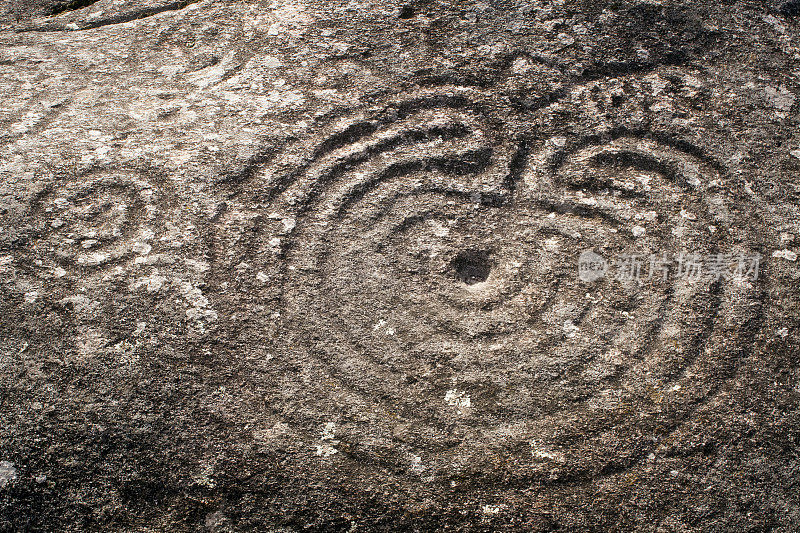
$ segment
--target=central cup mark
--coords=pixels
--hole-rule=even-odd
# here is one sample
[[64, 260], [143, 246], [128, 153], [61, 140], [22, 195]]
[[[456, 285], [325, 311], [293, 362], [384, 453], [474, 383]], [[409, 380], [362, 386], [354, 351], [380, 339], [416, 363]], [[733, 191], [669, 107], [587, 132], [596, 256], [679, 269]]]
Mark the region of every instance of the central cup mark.
[[459, 253], [452, 261], [450, 265], [457, 279], [468, 285], [472, 285], [486, 281], [488, 279], [492, 266], [488, 252], [484, 250], [466, 250]]

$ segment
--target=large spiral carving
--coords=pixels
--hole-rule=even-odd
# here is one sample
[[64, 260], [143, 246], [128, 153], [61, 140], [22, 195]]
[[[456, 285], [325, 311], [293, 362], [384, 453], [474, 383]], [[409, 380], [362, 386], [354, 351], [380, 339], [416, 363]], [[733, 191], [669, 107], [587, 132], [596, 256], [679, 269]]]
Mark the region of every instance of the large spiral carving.
[[512, 479], [563, 480], [596, 476], [633, 465], [711, 394], [717, 377], [730, 375], [740, 354], [727, 346], [744, 346], [749, 322], [757, 318], [758, 283], [743, 279], [682, 280], [657, 276], [642, 282], [606, 278], [589, 284], [578, 280], [577, 255], [588, 248], [607, 257], [624, 254], [747, 253], [728, 239], [729, 212], [710, 186], [723, 172], [719, 166], [664, 139], [632, 132], [551, 142], [525, 170], [526, 152], [504, 128], [502, 103], [473, 89], [447, 88], [390, 101], [331, 123], [314, 143], [292, 147], [259, 174], [253, 184], [263, 215], [231, 254], [276, 258], [264, 291], [277, 296], [280, 317], [270, 334], [273, 357], [259, 379], [271, 392], [272, 408], [313, 438], [326, 423], [336, 423], [336, 432], [324, 436], [343, 452], [429, 478], [475, 474]]

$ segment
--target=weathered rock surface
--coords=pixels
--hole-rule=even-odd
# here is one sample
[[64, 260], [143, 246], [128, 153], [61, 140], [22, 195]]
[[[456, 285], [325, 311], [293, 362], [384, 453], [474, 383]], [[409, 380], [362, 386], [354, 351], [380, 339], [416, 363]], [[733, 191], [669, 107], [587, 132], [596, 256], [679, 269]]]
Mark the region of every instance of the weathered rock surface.
[[[116, 1], [8, 1], [0, 10], [0, 531], [498, 531], [794, 531], [800, 528], [800, 365], [798, 360], [800, 189], [800, 21], [791, 2], [563, 1], [446, 2]], [[608, 261], [608, 272], [579, 272], [579, 256]], [[643, 261], [625, 279], [621, 257]]]

